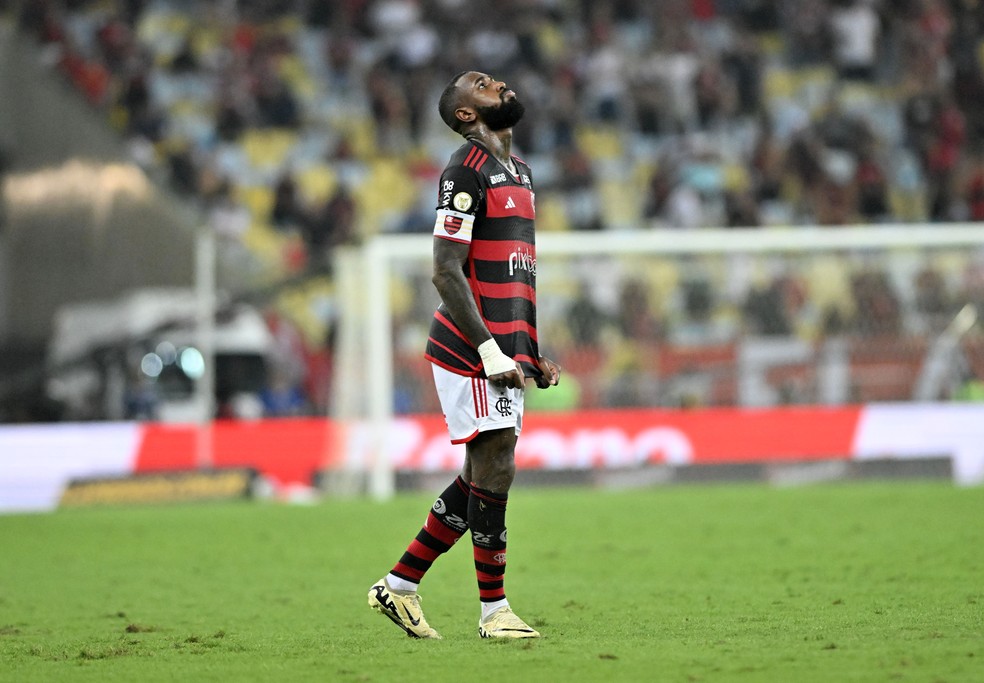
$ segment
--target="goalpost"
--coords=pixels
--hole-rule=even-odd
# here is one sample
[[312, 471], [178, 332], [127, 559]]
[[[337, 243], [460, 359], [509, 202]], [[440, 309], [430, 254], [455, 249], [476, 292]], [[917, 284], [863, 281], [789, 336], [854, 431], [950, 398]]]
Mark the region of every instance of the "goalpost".
[[[563, 351], [580, 357], [582, 349], [565, 332], [575, 300], [586, 295], [605, 318], [578, 322], [601, 332], [590, 386], [614, 385], [610, 360], [624, 353], [643, 379], [642, 402], [647, 395], [664, 407], [674, 405], [683, 374], [700, 379], [696, 392], [707, 404], [754, 406], [780, 402], [843, 403], [859, 400], [925, 400], [945, 378], [938, 349], [928, 372], [918, 380], [918, 397], [905, 381], [906, 366], [878, 367], [879, 348], [894, 357], [892, 334], [911, 347], [931, 347], [939, 337], [952, 341], [954, 328], [968, 333], [970, 312], [979, 302], [973, 299], [978, 271], [984, 278], [984, 225], [966, 223], [802, 228], [725, 229], [541, 233], [537, 237], [539, 320], [541, 346], [567, 368]], [[337, 272], [341, 303], [334, 396], [335, 417], [370, 421], [373, 459], [367, 478], [369, 495], [382, 500], [394, 494], [394, 472], [383, 444], [393, 419], [397, 396], [411, 412], [416, 405], [434, 406], [426, 399], [434, 390], [424, 381], [396, 386], [395, 377], [421, 362], [430, 312], [437, 299], [430, 280], [432, 239], [431, 235], [378, 235], [356, 252], [340, 254]], [[653, 314], [665, 327], [656, 341], [633, 339], [612, 322], [627, 283], [640, 283]], [[690, 350], [711, 347], [729, 349], [727, 362], [702, 376], [700, 357], [675, 376], [666, 357], [656, 372], [648, 366], [656, 348]], [[788, 330], [761, 332], [749, 307], [750, 295], [778, 284], [783, 286]], [[792, 399], [768, 384], [772, 369], [795, 366], [802, 392]], [[949, 299], [940, 310], [927, 310], [925, 286], [942, 283]], [[849, 393], [863, 381], [877, 381], [879, 371], [901, 388], [862, 389], [861, 395]], [[853, 346], [874, 356], [854, 377], [847, 347]], [[846, 315], [850, 322], [839, 328], [827, 318]], [[600, 394], [591, 399], [597, 407], [615, 399]], [[964, 310], [958, 325], [952, 324], [956, 310]]]

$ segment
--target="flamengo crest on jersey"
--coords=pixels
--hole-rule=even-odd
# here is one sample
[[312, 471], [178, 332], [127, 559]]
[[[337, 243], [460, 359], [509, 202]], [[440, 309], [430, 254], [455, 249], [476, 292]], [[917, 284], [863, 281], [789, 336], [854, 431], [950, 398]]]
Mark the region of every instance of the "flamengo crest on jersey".
[[438, 209], [434, 229], [434, 236], [464, 243], [470, 243], [472, 238], [472, 231], [474, 223], [474, 216], [456, 211], [444, 209]]
[[[433, 233], [436, 238], [468, 244], [469, 251], [464, 271], [483, 320], [504, 354], [520, 362], [527, 376], [539, 376], [536, 318], [536, 257], [534, 227], [535, 203], [529, 166], [516, 157], [511, 157], [517, 172], [513, 174], [480, 144], [471, 140], [457, 150], [442, 173], [438, 193], [437, 215]], [[442, 305], [435, 313], [425, 355], [433, 363], [460, 375], [479, 376], [483, 374], [480, 356]]]

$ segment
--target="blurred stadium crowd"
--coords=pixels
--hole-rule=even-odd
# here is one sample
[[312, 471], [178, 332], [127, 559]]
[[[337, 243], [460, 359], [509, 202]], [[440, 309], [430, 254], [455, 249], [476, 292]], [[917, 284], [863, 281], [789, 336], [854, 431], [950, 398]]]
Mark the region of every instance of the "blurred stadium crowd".
[[[359, 243], [375, 233], [431, 232], [436, 179], [458, 141], [434, 114], [438, 95], [452, 74], [475, 67], [507, 81], [527, 104], [527, 118], [516, 130], [515, 147], [536, 172], [539, 231], [877, 224], [984, 220], [984, 3], [974, 0], [505, 0], [308, 0], [24, 0], [16, 9], [19, 29], [35, 38], [49, 61], [128, 141], [133, 159], [178, 195], [201, 205], [240, 272], [260, 283], [328, 268], [334, 247]], [[851, 321], [825, 310], [813, 330], [898, 335], [904, 331], [905, 305], [947, 321], [960, 300], [984, 301], [984, 264], [971, 258], [944, 272], [922, 269], [898, 290], [897, 277], [877, 268], [848, 273]], [[585, 291], [570, 312], [570, 343], [583, 351], [598, 347], [591, 321], [609, 316], [622, 341], [658, 344], [672, 338], [648, 282], [628, 279], [609, 314]], [[745, 293], [743, 330], [760, 335], [795, 335], [799, 311], [809, 310], [810, 284], [779, 272], [772, 280]], [[714, 298], [692, 281], [683, 308], [714, 319]], [[300, 327], [308, 346], [322, 347], [330, 313]], [[314, 411], [326, 410], [323, 396], [306, 403]]]

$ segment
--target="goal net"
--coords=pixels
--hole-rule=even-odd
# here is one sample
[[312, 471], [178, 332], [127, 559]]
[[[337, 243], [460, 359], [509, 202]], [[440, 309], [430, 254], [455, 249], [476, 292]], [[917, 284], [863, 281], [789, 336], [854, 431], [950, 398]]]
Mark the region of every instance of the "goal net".
[[[968, 380], [984, 377], [984, 339], [976, 314], [984, 309], [984, 227], [970, 224], [749, 230], [645, 231], [539, 234], [537, 243], [538, 321], [541, 351], [564, 366], [561, 387], [528, 395], [531, 410], [585, 410], [599, 408], [763, 407], [801, 404], [824, 405], [947, 400], [958, 397]], [[372, 420], [372, 433], [383, 433], [394, 415], [441, 413], [423, 350], [437, 296], [431, 281], [431, 237], [427, 235], [382, 236], [338, 260], [339, 291], [348, 293], [341, 313], [333, 407], [336, 417]], [[384, 493], [389, 472], [384, 455], [377, 458], [372, 488]]]

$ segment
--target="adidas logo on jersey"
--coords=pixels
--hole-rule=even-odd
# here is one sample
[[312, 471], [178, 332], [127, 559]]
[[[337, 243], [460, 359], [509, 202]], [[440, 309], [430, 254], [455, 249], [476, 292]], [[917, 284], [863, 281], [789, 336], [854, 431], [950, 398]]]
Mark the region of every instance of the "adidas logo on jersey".
[[515, 209], [516, 205], [512, 197], [510, 196], [509, 196], [506, 203], [504, 208], [509, 209]]

